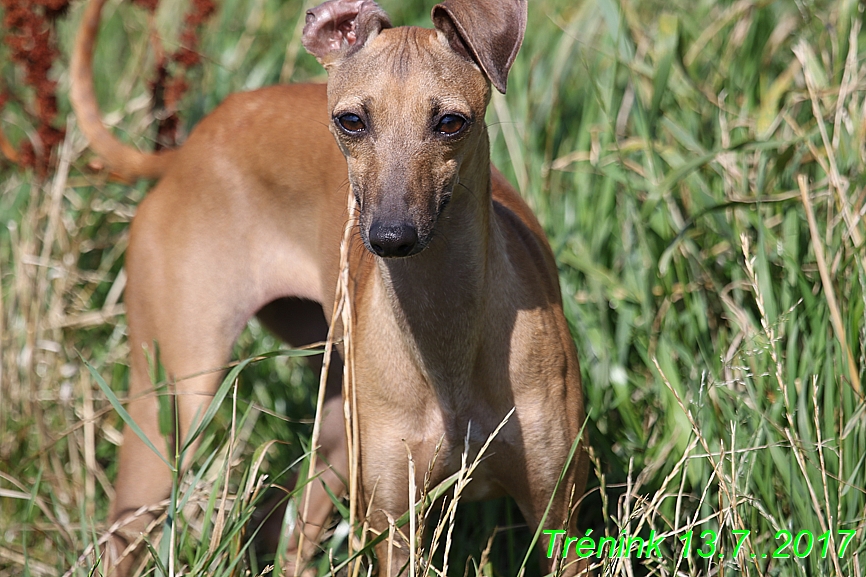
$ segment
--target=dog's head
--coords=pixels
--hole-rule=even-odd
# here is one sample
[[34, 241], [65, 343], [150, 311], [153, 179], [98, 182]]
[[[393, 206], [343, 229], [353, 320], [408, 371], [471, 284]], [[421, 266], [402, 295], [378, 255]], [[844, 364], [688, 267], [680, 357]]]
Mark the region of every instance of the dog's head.
[[478, 170], [488, 172], [489, 154], [484, 118], [492, 85], [504, 93], [508, 72], [523, 39], [526, 19], [526, 0], [449, 0], [434, 7], [432, 14], [435, 30], [411, 27], [392, 28], [385, 12], [373, 0], [331, 0], [309, 11], [303, 37], [304, 46], [329, 72], [328, 103], [332, 122], [330, 128], [347, 159], [350, 181], [360, 209], [359, 229], [367, 249], [382, 257], [404, 257], [419, 253], [428, 245], [440, 215], [454, 194], [469, 193]]

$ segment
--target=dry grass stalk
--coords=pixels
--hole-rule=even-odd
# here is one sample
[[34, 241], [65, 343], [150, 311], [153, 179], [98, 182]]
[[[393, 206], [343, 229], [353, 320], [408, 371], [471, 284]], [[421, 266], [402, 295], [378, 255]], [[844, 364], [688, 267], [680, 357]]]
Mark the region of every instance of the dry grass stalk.
[[[461, 456], [461, 467], [457, 474], [453, 489], [453, 495], [448, 499], [444, 514], [434, 529], [428, 559], [431, 559], [438, 549], [443, 532], [446, 534], [445, 549], [445, 562], [441, 575], [447, 575], [448, 554], [451, 544], [451, 540], [456, 519], [457, 507], [464, 490], [472, 480], [471, 476], [479, 464], [490, 445], [514, 413], [516, 409], [512, 408], [488, 437], [471, 463], [468, 462], [470, 451], [469, 445], [471, 421], [467, 430], [463, 452]], [[423, 575], [426, 576], [431, 568], [429, 561]], [[413, 574], [409, 577], [417, 577]]]
[[[409, 526], [409, 577], [415, 577], [416, 573], [417, 559], [419, 553], [416, 541], [416, 525], [417, 521], [415, 513], [413, 514], [415, 503], [415, 497], [417, 489], [415, 478], [415, 461], [407, 444], [408, 468], [408, 479], [409, 487], [408, 496]], [[423, 523], [423, 517], [420, 522]], [[389, 566], [389, 573], [391, 568]]]
[[[316, 415], [311, 440], [311, 450], [306, 482], [311, 483], [314, 477], [317, 460], [317, 451], [320, 434], [327, 376], [330, 368], [330, 361], [335, 341], [334, 332], [337, 326], [337, 318], [345, 318], [351, 298], [349, 291], [348, 273], [349, 265], [348, 254], [355, 223], [354, 197], [349, 187], [348, 200], [348, 214], [351, 215], [345, 226], [340, 248], [340, 275], [335, 292], [335, 297], [324, 355], [323, 367], [320, 376], [316, 407]], [[300, 570], [305, 535], [305, 531], [300, 530], [295, 565], [294, 576], [298, 577]], [[305, 490], [301, 518], [306, 520], [308, 513], [310, 496], [309, 491]], [[343, 325], [343, 341], [346, 343], [351, 333], [351, 326]], [[350, 501], [354, 502], [357, 496], [352, 494], [350, 486]], [[350, 471], [353, 459], [355, 452], [350, 452]], [[343, 349], [348, 351], [349, 345], [345, 344]], [[344, 365], [351, 365], [348, 361]]]
[[236, 441], [237, 395], [237, 379], [233, 384], [232, 407], [232, 421], [231, 421], [229, 442], [226, 451], [227, 456], [225, 462], [224, 477], [224, 481], [221, 499], [221, 505], [218, 510], [214, 525], [208, 550], [208, 555], [211, 556], [215, 553], [220, 543], [225, 523], [225, 517], [226, 505], [228, 498], [229, 485], [232, 456]]
[[[799, 175], [798, 180], [803, 204], [805, 209], [813, 247], [823, 287], [827, 300], [833, 327], [843, 352], [848, 361], [850, 379], [855, 392], [859, 394], [861, 389], [859, 374], [853, 355], [847, 344], [847, 338], [834, 288], [827, 265], [822, 242], [817, 228], [817, 224], [809, 195], [808, 182], [805, 175]], [[788, 410], [789, 425], [793, 428], [792, 416]]]

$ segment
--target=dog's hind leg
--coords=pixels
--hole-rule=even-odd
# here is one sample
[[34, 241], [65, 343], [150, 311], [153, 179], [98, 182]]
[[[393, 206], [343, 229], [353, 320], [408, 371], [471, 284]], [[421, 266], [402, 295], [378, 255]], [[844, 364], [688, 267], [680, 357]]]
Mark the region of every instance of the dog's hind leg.
[[[293, 294], [293, 285], [284, 278], [308, 279], [317, 273], [304, 266], [304, 252], [296, 248], [291, 260], [277, 248], [270, 252], [256, 249], [261, 243], [262, 229], [242, 230], [228, 215], [241, 219], [246, 206], [237, 201], [233, 207], [210, 200], [221, 194], [218, 186], [204, 188], [209, 197], [175, 184], [162, 183], [143, 201], [132, 227], [126, 262], [129, 279], [125, 299], [130, 330], [131, 372], [128, 412], [160, 454], [153, 451], [128, 428], [119, 455], [119, 467], [110, 520], [124, 525], [112, 538], [107, 565], [116, 564], [117, 554], [134, 541], [158, 514], [156, 506], [170, 495], [172, 484], [171, 466], [186, 467], [196, 445], [188, 446], [183, 463], [175, 463], [175, 450], [201, 419], [219, 385], [234, 342], [248, 319], [272, 299], [274, 291]], [[162, 391], [169, 392], [176, 412], [168, 416], [176, 431], [160, 431], [160, 402], [154, 387], [153, 360], [161, 363], [169, 385]], [[339, 423], [335, 431], [343, 438], [341, 411], [332, 409]], [[132, 560], [123, 561], [119, 575], [128, 575]], [[335, 454], [326, 460], [340, 462], [339, 442]], [[321, 442], [331, 442], [327, 435]]]

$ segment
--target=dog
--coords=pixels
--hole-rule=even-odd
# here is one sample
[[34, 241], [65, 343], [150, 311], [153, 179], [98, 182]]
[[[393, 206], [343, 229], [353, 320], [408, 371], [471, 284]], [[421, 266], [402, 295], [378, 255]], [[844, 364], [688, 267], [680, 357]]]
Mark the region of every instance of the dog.
[[[127, 180], [159, 179], [133, 218], [126, 258], [128, 280], [125, 297], [131, 354], [130, 414], [156, 447], [163, 447], [146, 351], [158, 342], [160, 360], [173, 384], [180, 436], [190, 430], [215, 393], [221, 375], [201, 371], [225, 365], [236, 337], [253, 314], [291, 346], [323, 340], [334, 304], [349, 194], [354, 197], [358, 220], [347, 255], [353, 319], [354, 394], [359, 426], [361, 508], [376, 534], [408, 510], [410, 481], [406, 461], [408, 448], [417, 466], [414, 487], [441, 482], [458, 469], [467, 439], [471, 458], [513, 408], [515, 412], [493, 441], [462, 498], [484, 499], [506, 494], [514, 498], [529, 526], [576, 533], [576, 502], [582, 496], [589, 466], [582, 429], [585, 418], [577, 353], [564, 316], [554, 257], [535, 215], [491, 163], [485, 117], [492, 87], [505, 93], [508, 73], [524, 37], [527, 0], [448, 0], [432, 8], [433, 29], [391, 26], [388, 16], [371, 0], [331, 0], [307, 12], [302, 44], [328, 70], [328, 85], [288, 85], [232, 95], [197, 125], [181, 148], [150, 155], [120, 143], [103, 124], [93, 91], [92, 56], [103, 0], [90, 0], [76, 41], [71, 67], [73, 105], [82, 131], [109, 168]], [[136, 435], [125, 435], [110, 520], [124, 526], [106, 547], [107, 563], [123, 576], [131, 569], [131, 557], [117, 558], [154, 516], [134, 512], [168, 497], [171, 485], [170, 469]], [[291, 541], [315, 541], [332, 508], [323, 484], [339, 495], [349, 470], [338, 366], [330, 371], [319, 447], [321, 480], [309, 486], [311, 508]], [[407, 566], [407, 546], [383, 541], [376, 550], [382, 572], [395, 576]], [[541, 554], [543, 571], [556, 570], [558, 561]], [[573, 562], [564, 568], [567, 575], [579, 570]]]

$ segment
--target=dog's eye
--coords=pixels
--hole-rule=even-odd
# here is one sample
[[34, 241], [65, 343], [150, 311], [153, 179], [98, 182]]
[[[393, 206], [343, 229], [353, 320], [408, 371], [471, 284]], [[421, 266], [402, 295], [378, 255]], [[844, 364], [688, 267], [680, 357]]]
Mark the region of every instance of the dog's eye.
[[336, 119], [339, 125], [346, 131], [352, 133], [358, 133], [363, 131], [366, 127], [363, 121], [357, 114], [347, 113], [341, 115]]
[[456, 134], [462, 130], [466, 123], [465, 119], [459, 116], [451, 114], [442, 116], [438, 123], [436, 129], [439, 133], [446, 135], [452, 135]]

